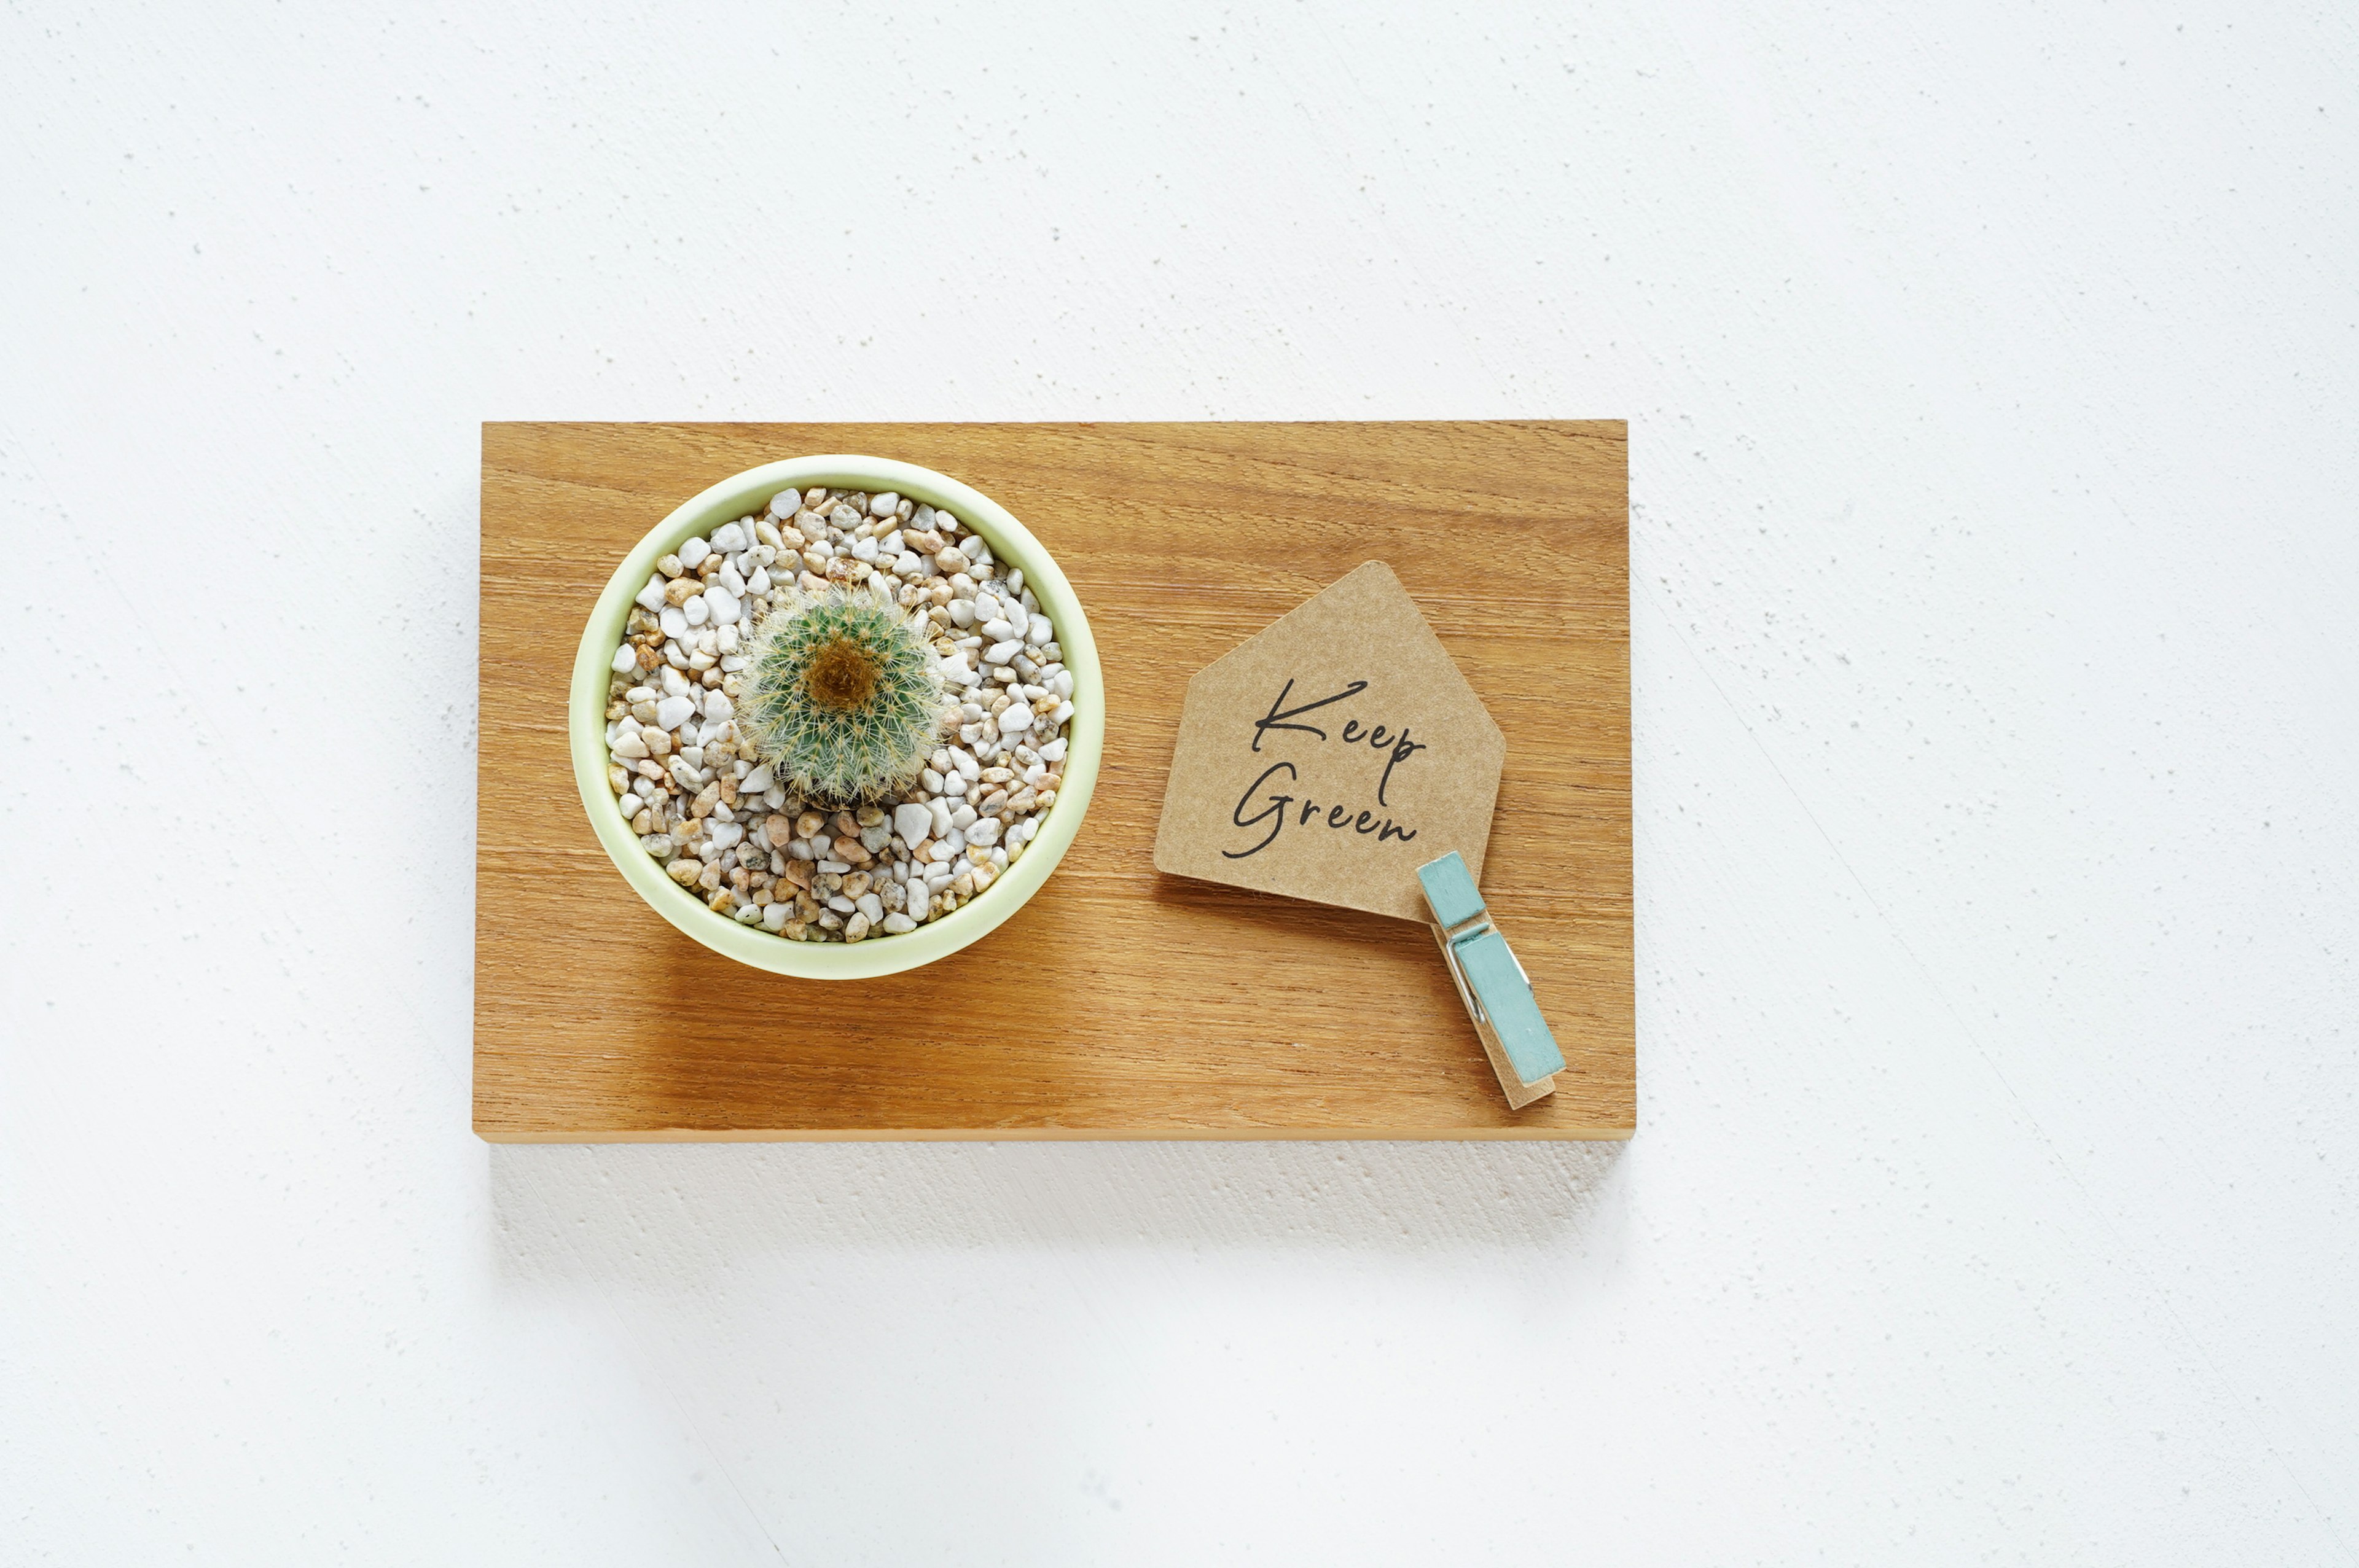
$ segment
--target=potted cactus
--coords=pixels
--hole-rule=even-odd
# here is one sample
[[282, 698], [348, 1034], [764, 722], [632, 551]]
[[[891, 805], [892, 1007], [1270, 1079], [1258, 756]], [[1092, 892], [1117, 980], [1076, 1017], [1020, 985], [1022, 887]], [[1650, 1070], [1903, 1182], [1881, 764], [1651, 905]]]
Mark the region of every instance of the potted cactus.
[[885, 459], [798, 459], [746, 471], [683, 503], [619, 568], [585, 631], [572, 701], [575, 768], [599, 838], [632, 885], [672, 925], [732, 958], [780, 972], [843, 979], [888, 973], [951, 953], [992, 929], [1036, 890], [1074, 833], [1095, 770], [1103, 726], [1094, 652], [1071, 588], [1020, 523], [986, 497], [941, 475]]

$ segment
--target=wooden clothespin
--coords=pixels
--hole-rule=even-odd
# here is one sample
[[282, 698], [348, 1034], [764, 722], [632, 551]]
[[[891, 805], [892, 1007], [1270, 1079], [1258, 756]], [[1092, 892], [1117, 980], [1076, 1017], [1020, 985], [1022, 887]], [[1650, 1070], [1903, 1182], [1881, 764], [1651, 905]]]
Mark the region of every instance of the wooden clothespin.
[[1462, 1000], [1511, 1108], [1521, 1108], [1553, 1092], [1553, 1075], [1565, 1067], [1563, 1056], [1539, 1011], [1528, 979], [1506, 940], [1491, 922], [1484, 901], [1460, 855], [1454, 850], [1419, 868], [1418, 878], [1434, 921], [1437, 938]]

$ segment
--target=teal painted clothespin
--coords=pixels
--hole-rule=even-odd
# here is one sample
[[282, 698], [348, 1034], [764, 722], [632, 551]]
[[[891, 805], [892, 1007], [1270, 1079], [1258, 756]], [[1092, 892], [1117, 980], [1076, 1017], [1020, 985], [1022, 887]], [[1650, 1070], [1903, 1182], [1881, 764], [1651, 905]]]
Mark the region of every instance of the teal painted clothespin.
[[1511, 1108], [1519, 1108], [1552, 1092], [1554, 1074], [1565, 1068], [1564, 1059], [1539, 1010], [1527, 979], [1504, 937], [1493, 925], [1482, 896], [1460, 855], [1455, 850], [1419, 868], [1419, 879], [1436, 924], [1438, 940], [1465, 1006]]

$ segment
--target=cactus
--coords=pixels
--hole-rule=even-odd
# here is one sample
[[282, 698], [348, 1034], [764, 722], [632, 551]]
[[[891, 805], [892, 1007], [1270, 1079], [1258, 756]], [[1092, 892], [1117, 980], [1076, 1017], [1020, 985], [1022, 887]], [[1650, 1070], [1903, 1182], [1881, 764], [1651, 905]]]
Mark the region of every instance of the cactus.
[[756, 630], [738, 707], [739, 729], [787, 788], [807, 797], [847, 804], [873, 801], [906, 787], [922, 769], [947, 717], [946, 681], [919, 618], [902, 612], [880, 591], [835, 586], [815, 594], [798, 593], [770, 612]]

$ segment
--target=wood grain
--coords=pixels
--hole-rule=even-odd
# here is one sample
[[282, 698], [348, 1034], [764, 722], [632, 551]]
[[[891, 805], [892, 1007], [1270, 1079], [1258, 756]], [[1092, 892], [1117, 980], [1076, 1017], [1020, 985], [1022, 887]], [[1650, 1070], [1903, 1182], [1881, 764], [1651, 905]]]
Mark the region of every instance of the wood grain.
[[[1619, 421], [1405, 424], [934, 425], [485, 425], [484, 434], [474, 1128], [492, 1141], [1009, 1138], [1621, 1138], [1635, 1128], [1625, 428]], [[872, 452], [928, 465], [973, 484], [1014, 512], [1057, 557], [1084, 603], [1103, 659], [1109, 709], [1104, 766], [1079, 838], [1040, 893], [999, 930], [945, 963], [879, 981], [830, 985], [745, 969], [680, 936], [636, 899], [595, 843], [573, 789], [564, 740], [565, 681], [582, 621], [618, 558], [681, 500], [728, 474], [777, 458], [821, 451]], [[1372, 557], [1390, 562], [1508, 738], [1484, 895], [1524, 964], [1568, 1060], [1550, 1098], [1509, 1110], [1425, 926], [1158, 874], [1151, 849], [1187, 677], [1322, 587]]]

